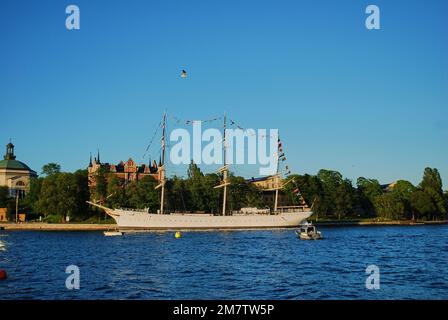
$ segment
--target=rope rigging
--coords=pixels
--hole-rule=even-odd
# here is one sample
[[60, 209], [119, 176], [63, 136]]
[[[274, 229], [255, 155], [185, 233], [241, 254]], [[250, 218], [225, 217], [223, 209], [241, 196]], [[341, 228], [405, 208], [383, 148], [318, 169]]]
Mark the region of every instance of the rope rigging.
[[146, 149], [142, 157], [142, 159], [144, 159], [148, 151], [152, 145], [155, 139], [160, 128], [161, 128], [162, 122], [159, 122], [159, 123]]

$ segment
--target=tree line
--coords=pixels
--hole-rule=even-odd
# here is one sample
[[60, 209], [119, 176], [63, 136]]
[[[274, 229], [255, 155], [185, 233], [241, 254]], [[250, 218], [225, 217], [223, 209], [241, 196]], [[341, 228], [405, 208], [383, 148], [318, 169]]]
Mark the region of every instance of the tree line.
[[[416, 187], [408, 181], [400, 180], [388, 188], [384, 188], [377, 180], [362, 177], [358, 178], [355, 185], [336, 171], [322, 169], [315, 175], [291, 175], [283, 182], [293, 181], [286, 184], [282, 192], [283, 205], [300, 205], [302, 197], [308, 205], [312, 206], [316, 218], [333, 220], [367, 218], [378, 218], [390, 220], [412, 219], [429, 220], [440, 220], [447, 219], [448, 205], [448, 194], [442, 191], [442, 181], [438, 170], [434, 168], [425, 168], [421, 182]], [[124, 207], [129, 208], [147, 209], [151, 212], [157, 212], [160, 206], [160, 190], [155, 189], [158, 183], [152, 176], [146, 176], [138, 181], [126, 182], [104, 168], [97, 171], [95, 177], [96, 186], [89, 191], [87, 170], [79, 170], [73, 173], [61, 172], [59, 165], [52, 163], [44, 166], [41, 177], [30, 179], [30, 189], [25, 198], [20, 200], [20, 210], [28, 212], [31, 218], [43, 217], [45, 221], [60, 222], [68, 215], [71, 221], [82, 221], [104, 217], [104, 213], [88, 205], [85, 201], [92, 200], [112, 208]], [[219, 174], [213, 173], [204, 174], [195, 163], [189, 165], [186, 178], [174, 176], [166, 181], [166, 199], [165, 208], [170, 212], [182, 211], [219, 213], [222, 209], [222, 190], [214, 188], [222, 178]], [[273, 207], [272, 197], [267, 198], [266, 193], [241, 177], [230, 174], [230, 185], [228, 189], [227, 207], [229, 211], [237, 210], [243, 207]], [[15, 200], [8, 197], [8, 189], [0, 186], [0, 207], [8, 207], [11, 212], [15, 212]]]
[[[20, 199], [19, 204], [19, 211], [27, 214], [29, 219], [33, 220], [42, 217], [44, 221], [53, 222], [62, 222], [68, 216], [75, 221], [82, 221], [87, 219], [94, 214], [90, 209], [86, 202], [89, 198], [88, 178], [88, 174], [87, 170], [79, 170], [73, 173], [67, 172], [61, 172], [60, 164], [50, 163], [43, 166], [41, 177], [35, 178], [31, 178], [29, 189], [24, 199]], [[8, 212], [15, 212], [15, 199], [10, 199], [5, 202], [7, 202]]]
[[[400, 180], [389, 186], [384, 187], [375, 179], [361, 177], [357, 179], [355, 187], [349, 179], [344, 179], [338, 171], [320, 170], [317, 175], [297, 175], [293, 177], [301, 189], [303, 196], [308, 203], [314, 202], [313, 210], [319, 217], [332, 219], [355, 218], [381, 218], [389, 220], [413, 219], [430, 220], [443, 220], [447, 218], [448, 206], [448, 193], [442, 191], [442, 181], [437, 168], [425, 168], [421, 182], [417, 187], [405, 180]], [[291, 192], [287, 192], [292, 202], [297, 203], [297, 198], [293, 197]], [[292, 185], [287, 187], [291, 189]]]

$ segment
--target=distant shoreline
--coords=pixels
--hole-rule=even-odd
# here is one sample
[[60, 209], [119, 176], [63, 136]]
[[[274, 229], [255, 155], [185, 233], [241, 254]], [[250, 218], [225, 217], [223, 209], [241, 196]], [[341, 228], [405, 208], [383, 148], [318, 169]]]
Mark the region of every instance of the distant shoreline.
[[[21, 231], [105, 231], [118, 228], [116, 224], [105, 224], [71, 223], [32, 223], [0, 223], [0, 230]], [[448, 224], [448, 221], [423, 221], [419, 222], [401, 221], [382, 221], [378, 222], [368, 221], [323, 221], [321, 222], [314, 222], [315, 225], [319, 227], [335, 227], [358, 226], [404, 226], [427, 225], [439, 225]]]
[[339, 227], [348, 226], [406, 226], [427, 225], [441, 225], [448, 224], [448, 220], [438, 221], [414, 221], [416, 222], [408, 221], [397, 221], [392, 221], [330, 221], [312, 222], [317, 226]]
[[117, 225], [115, 224], [103, 224], [73, 223], [32, 223], [18, 223], [20, 224], [12, 223], [0, 223], [0, 229], [18, 231], [104, 231], [112, 229], [116, 229]]

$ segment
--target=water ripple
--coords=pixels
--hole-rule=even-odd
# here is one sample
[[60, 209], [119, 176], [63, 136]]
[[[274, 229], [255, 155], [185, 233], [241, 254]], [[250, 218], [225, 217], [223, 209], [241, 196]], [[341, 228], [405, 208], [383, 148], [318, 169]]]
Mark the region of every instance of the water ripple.
[[[415, 226], [411, 227], [369, 227], [321, 228], [326, 239], [322, 241], [299, 241], [292, 230], [266, 231], [210, 232], [187, 232], [182, 239], [175, 239], [171, 232], [128, 234], [122, 237], [106, 238], [100, 233], [90, 232], [11, 232], [5, 231], [0, 234], [0, 268], [7, 270], [9, 278], [0, 283], [0, 299], [448, 299], [448, 246], [442, 240], [448, 237], [448, 226]], [[81, 290], [68, 291], [65, 286], [66, 275], [65, 268], [72, 264], [78, 265], [81, 273]], [[378, 265], [381, 273], [381, 290], [367, 290], [365, 286], [367, 265]]]

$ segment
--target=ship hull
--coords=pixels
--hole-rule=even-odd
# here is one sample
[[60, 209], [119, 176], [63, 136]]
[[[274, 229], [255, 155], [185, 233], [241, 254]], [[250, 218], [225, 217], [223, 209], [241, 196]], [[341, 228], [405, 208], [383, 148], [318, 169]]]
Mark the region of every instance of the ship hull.
[[193, 229], [202, 230], [225, 229], [260, 229], [287, 228], [298, 227], [302, 221], [311, 216], [312, 212], [308, 211], [281, 213], [274, 215], [251, 214], [237, 215], [221, 216], [205, 214], [154, 214], [142, 212], [123, 210], [108, 210], [108, 214], [115, 220], [120, 230], [189, 230]]

